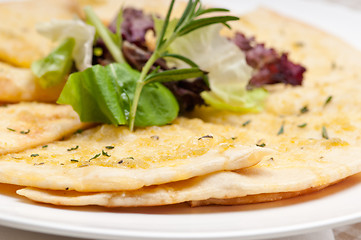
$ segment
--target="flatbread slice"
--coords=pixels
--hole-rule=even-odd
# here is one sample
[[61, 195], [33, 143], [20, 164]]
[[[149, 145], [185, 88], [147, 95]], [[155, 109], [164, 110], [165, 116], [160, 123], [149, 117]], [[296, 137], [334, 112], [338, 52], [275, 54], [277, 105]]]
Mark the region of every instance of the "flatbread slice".
[[301, 161], [264, 160], [258, 165], [242, 170], [234, 172], [228, 171], [215, 173], [182, 181], [155, 186], [146, 187], [135, 191], [106, 192], [90, 193], [81, 193], [73, 191], [54, 191], [43, 189], [26, 188], [18, 191], [17, 193], [31, 199], [36, 201], [60, 205], [80, 206], [83, 205], [99, 205], [109, 207], [128, 207], [151, 206], [173, 204], [190, 201], [194, 201], [194, 205], [219, 204], [229, 205], [272, 201], [295, 196], [321, 189], [348, 176], [359, 172], [361, 169], [359, 161], [356, 157], [359, 148], [337, 148], [330, 151], [324, 151], [324, 160], [315, 162], [311, 160]]
[[90, 126], [90, 124], [80, 122], [78, 115], [74, 112], [70, 106], [39, 103], [20, 103], [0, 106], [0, 155], [17, 152], [54, 141], [65, 137], [79, 130]]
[[0, 61], [1, 61], [20, 67], [29, 68], [32, 62], [46, 56], [51, 50], [54, 47], [52, 42], [46, 38], [38, 34], [35, 27], [37, 23], [47, 22], [53, 19], [71, 19], [78, 15], [79, 11], [77, 3], [71, 0], [30, 0], [26, 1], [16, 1], [4, 2], [0, 4]]
[[[133, 7], [139, 9], [143, 9], [147, 13], [152, 14], [156, 14], [163, 17], [166, 13], [169, 5], [169, 0], [158, 0], [154, 1], [140, 0], [135, 1], [127, 0], [76, 0], [82, 8], [85, 6], [91, 6], [102, 21], [106, 24], [110, 24], [115, 18], [122, 6], [123, 7]], [[186, 6], [186, 1], [176, 1], [174, 7], [173, 16], [180, 16], [183, 12], [183, 11]]]
[[[299, 22], [286, 18], [266, 9], [259, 9], [242, 17], [237, 29], [256, 34], [260, 39], [283, 50], [291, 52], [290, 57], [304, 63], [308, 69], [304, 85], [300, 87], [276, 86], [270, 88], [271, 93], [265, 111], [259, 114], [248, 114], [242, 115], [214, 110], [207, 108], [197, 109], [192, 115], [214, 124], [216, 123], [231, 127], [235, 137], [243, 144], [243, 140], [265, 146], [277, 150], [256, 165], [239, 171], [223, 171], [182, 181], [155, 186], [145, 187], [135, 191], [102, 192], [96, 193], [81, 193], [62, 191], [51, 191], [39, 189], [29, 189], [19, 190], [18, 193], [38, 201], [64, 205], [99, 205], [112, 207], [119, 206], [149, 206], [171, 204], [188, 201], [198, 205], [211, 204], [235, 204], [271, 201], [306, 193], [323, 188], [361, 171], [361, 139], [358, 133], [361, 131], [360, 93], [361, 65], [360, 60], [361, 54], [351, 46], [334, 37]], [[243, 138], [244, 133], [252, 136]]]
[[[228, 133], [235, 132], [230, 128], [212, 124], [206, 124], [199, 120], [179, 119], [175, 124], [162, 127], [151, 127], [131, 132], [125, 127], [117, 127], [109, 125], [102, 125], [75, 135], [66, 140], [47, 144], [47, 148], [39, 147], [27, 150], [19, 153], [0, 156], [0, 182], [58, 190], [73, 190], [86, 192], [99, 191], [109, 191], [132, 190], [152, 185], [178, 181], [218, 171], [239, 169], [251, 166], [258, 163], [265, 155], [270, 153], [269, 149], [258, 147], [253, 143], [249, 146], [241, 145], [237, 139], [233, 139]], [[244, 138], [248, 138], [245, 133]]]
[[11, 65], [4, 63], [0, 62], [0, 102], [17, 103], [15, 102], [30, 101], [53, 102], [57, 100], [63, 87], [63, 84], [58, 85], [58, 86], [45, 89], [42, 88], [38, 83], [35, 77], [29, 68], [23, 68], [15, 67]]

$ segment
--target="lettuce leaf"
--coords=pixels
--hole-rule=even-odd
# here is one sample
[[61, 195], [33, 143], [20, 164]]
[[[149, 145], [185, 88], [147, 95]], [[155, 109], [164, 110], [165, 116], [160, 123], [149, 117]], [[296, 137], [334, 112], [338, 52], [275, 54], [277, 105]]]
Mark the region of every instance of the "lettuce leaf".
[[94, 27], [86, 24], [80, 20], [53, 20], [50, 22], [42, 23], [37, 25], [37, 29], [39, 33], [47, 37], [53, 41], [63, 41], [64, 39], [73, 38], [75, 41], [75, 46], [72, 55], [76, 66], [79, 71], [82, 71], [92, 66], [93, 46], [95, 31]]
[[[140, 73], [132, 68], [127, 64], [114, 63], [104, 67], [99, 65], [89, 68], [84, 71], [71, 74], [58, 100], [58, 104], [70, 104], [79, 115], [82, 122], [98, 122], [119, 125], [127, 125], [129, 120], [130, 106], [133, 100], [136, 82], [140, 75]], [[164, 86], [160, 82], [150, 83], [145, 85], [141, 94], [135, 121], [135, 126], [141, 127], [159, 125], [164, 125], [173, 121], [178, 116], [179, 106], [173, 94]]]
[[[170, 45], [168, 49], [169, 53], [180, 54], [192, 60], [203, 70], [208, 72], [209, 84], [211, 91], [210, 93], [203, 93], [202, 96], [207, 104], [218, 109], [224, 109], [243, 112], [254, 112], [262, 110], [263, 102], [267, 95], [266, 90], [260, 89], [253, 91], [248, 91], [246, 88], [250, 79], [251, 79], [253, 70], [246, 62], [245, 54], [233, 43], [219, 34], [223, 25], [213, 25], [195, 31], [177, 39], [174, 43]], [[187, 66], [183, 61], [175, 60], [171, 59], [168, 63], [178, 68], [183, 68]], [[155, 24], [159, 25], [161, 21], [156, 21]]]
[[70, 71], [73, 63], [72, 58], [72, 54], [75, 44], [75, 39], [71, 38], [66, 39], [55, 49], [46, 57], [43, 59], [36, 61], [32, 63], [31, 68], [33, 72], [38, 78], [37, 80], [40, 86], [45, 89], [51, 87], [55, 86], [63, 82]]

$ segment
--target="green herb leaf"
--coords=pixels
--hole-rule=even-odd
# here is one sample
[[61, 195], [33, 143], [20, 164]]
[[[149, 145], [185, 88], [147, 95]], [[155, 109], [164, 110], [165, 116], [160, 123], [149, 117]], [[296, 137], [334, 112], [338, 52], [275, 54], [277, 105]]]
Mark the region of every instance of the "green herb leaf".
[[180, 32], [179, 31], [179, 36], [183, 36], [193, 31], [210, 25], [217, 24], [221, 23], [227, 25], [225, 26], [230, 27], [226, 24], [225, 23], [229, 21], [235, 21], [240, 19], [238, 17], [230, 16], [217, 16], [219, 17], [214, 17], [197, 19], [192, 21], [182, 28]]
[[[81, 72], [71, 74], [57, 103], [71, 105], [75, 111], [79, 114], [81, 120], [85, 122], [99, 122], [117, 125], [127, 125], [129, 122], [129, 113], [131, 104], [134, 97], [134, 93], [136, 86], [136, 81], [139, 77], [140, 73], [126, 64], [120, 64], [114, 63], [105, 67], [98, 65]], [[156, 82], [145, 85], [139, 100], [139, 103], [135, 125], [140, 127], [166, 124], [174, 120], [178, 116], [179, 107], [174, 95], [165, 87], [161, 84]]]
[[88, 160], [89, 161], [90, 161], [99, 157], [100, 156], [102, 155], [100, 153], [93, 156], [93, 157]]
[[282, 135], [284, 132], [284, 125], [283, 123], [279, 130], [277, 134], [278, 135]]
[[102, 151], [102, 155], [107, 157], [111, 157], [112, 156], [108, 154], [108, 153], [103, 150]]
[[25, 135], [29, 133], [30, 133], [30, 129], [29, 129], [25, 131], [24, 130], [20, 131], [20, 134], [24, 134]]
[[327, 130], [325, 126], [323, 126], [322, 129], [322, 137], [327, 140], [329, 139], [329, 136]]
[[303, 114], [307, 113], [308, 111], [309, 113], [309, 109], [307, 105], [305, 106], [300, 109], [300, 113]]
[[307, 125], [307, 123], [304, 123], [297, 126], [300, 128], [305, 128]]
[[330, 103], [332, 101], [333, 97], [334, 96], [329, 96], [326, 100], [324, 104], [324, 107]]
[[199, 9], [196, 14], [196, 16], [200, 16], [204, 14], [216, 12], [229, 12], [229, 10], [224, 8], [211, 8], [207, 9]]
[[149, 74], [144, 80], [145, 83], [158, 82], [178, 81], [181, 80], [194, 78], [201, 77], [205, 75], [205, 73], [198, 68], [189, 68], [187, 69], [175, 69], [162, 72], [154, 73]]
[[33, 62], [31, 68], [34, 74], [38, 77], [38, 81], [39, 85], [43, 88], [49, 88], [57, 85], [64, 81], [67, 74], [69, 74], [73, 62], [72, 59], [72, 54], [75, 44], [75, 40], [72, 38], [68, 38], [61, 43], [57, 48], [53, 50], [53, 52], [43, 59]]
[[264, 143], [257, 143], [256, 146], [261, 147], [265, 147], [267, 145]]
[[251, 120], [248, 120], [241, 125], [244, 127], [245, 127], [251, 123]]
[[78, 149], [79, 148], [78, 144], [76, 147], [73, 147], [66, 150], [68, 151], [73, 151]]

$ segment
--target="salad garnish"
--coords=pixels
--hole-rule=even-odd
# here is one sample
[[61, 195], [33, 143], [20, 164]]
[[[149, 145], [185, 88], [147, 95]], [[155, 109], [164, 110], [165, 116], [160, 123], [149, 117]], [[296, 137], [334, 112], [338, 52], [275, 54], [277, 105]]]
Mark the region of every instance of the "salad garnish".
[[[284, 83], [294, 85], [301, 85], [304, 68], [289, 61], [286, 54], [279, 55], [274, 49], [266, 49], [263, 44], [257, 44], [253, 38], [247, 38], [237, 33], [232, 41], [220, 35], [221, 25], [230, 28], [229, 22], [238, 20], [238, 17], [219, 14], [230, 10], [219, 8], [204, 9], [200, 0], [189, 0], [184, 12], [179, 19], [170, 19], [175, 0], [172, 0], [165, 19], [145, 15], [142, 11], [130, 8], [122, 9], [110, 26], [106, 27], [89, 6], [85, 8], [86, 23], [80, 20], [66, 21], [54, 21], [43, 28], [42, 33], [54, 40], [60, 41], [60, 46], [43, 59], [33, 63], [32, 69], [43, 88], [59, 85], [69, 75], [63, 90], [57, 103], [71, 105], [83, 122], [95, 122], [119, 125], [127, 125], [131, 131], [136, 127], [156, 126], [169, 124], [181, 113], [193, 110], [196, 105], [208, 105], [217, 109], [244, 112], [260, 112], [263, 108], [263, 104], [268, 92], [261, 87], [265, 84]], [[145, 36], [147, 31], [154, 31], [156, 39], [153, 48], [149, 48]], [[91, 48], [88, 41], [84, 42], [85, 36], [91, 34]], [[68, 34], [70, 28], [79, 30]], [[87, 48], [79, 48], [82, 43]]]

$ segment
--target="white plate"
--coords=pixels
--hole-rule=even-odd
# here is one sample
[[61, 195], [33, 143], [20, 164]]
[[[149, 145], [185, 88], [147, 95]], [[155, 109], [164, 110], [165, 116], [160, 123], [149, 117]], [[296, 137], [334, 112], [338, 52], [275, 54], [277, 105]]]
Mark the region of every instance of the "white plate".
[[[263, 239], [305, 233], [355, 222], [361, 221], [361, 174], [350, 178], [341, 183], [317, 193], [296, 198], [272, 203], [226, 207], [212, 207], [190, 208], [185, 205], [163, 207], [130, 209], [126, 208], [109, 209], [97, 207], [73, 208], [63, 208], [33, 203], [18, 197], [14, 194], [16, 187], [5, 185], [0, 185], [0, 225], [8, 226], [28, 230], [70, 236], [103, 239], [209, 239]], [[237, 0], [220, 1], [216, 0], [210, 0], [211, 3], [231, 8], [235, 11], [243, 12], [261, 4], [271, 7], [281, 12], [311, 23], [323, 29], [336, 34], [357, 47], [361, 50], [361, 32], [354, 25], [361, 22], [361, 14], [345, 8], [316, 1], [302, 1], [276, 0], [271, 3], [266, 0], [241, 1]]]

